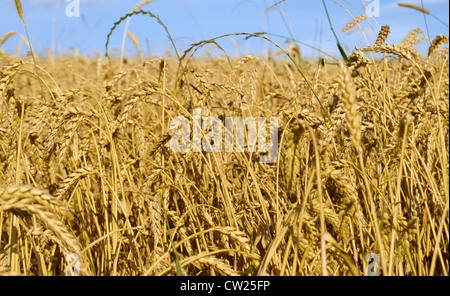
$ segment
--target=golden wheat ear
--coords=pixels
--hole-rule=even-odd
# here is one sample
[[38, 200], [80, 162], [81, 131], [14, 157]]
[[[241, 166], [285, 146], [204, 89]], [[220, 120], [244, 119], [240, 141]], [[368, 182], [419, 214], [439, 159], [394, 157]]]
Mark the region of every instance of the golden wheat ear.
[[439, 35], [435, 37], [435, 38], [432, 42], [429, 48], [428, 54], [428, 58], [430, 58], [442, 45], [450, 43], [449, 42], [449, 36], [443, 35]]
[[1, 39], [0, 37], [0, 47], [11, 37], [16, 34], [18, 33], [15, 31], [11, 31], [7, 32]]
[[413, 9], [428, 15], [430, 14], [430, 11], [428, 10], [413, 4], [407, 3], [398, 3], [397, 5], [401, 7], [403, 7]]
[[342, 32], [345, 32], [349, 30], [355, 26], [359, 23], [367, 18], [367, 16], [368, 15], [364, 14], [356, 18], [355, 18], [342, 29]]
[[[44, 190], [27, 185], [18, 186], [13, 185], [6, 187], [0, 187], [0, 212], [9, 212], [15, 215], [26, 217], [31, 216], [37, 218], [44, 227], [51, 231], [50, 238], [60, 245], [61, 249], [67, 254], [72, 253], [77, 254], [78, 258], [82, 258], [81, 246], [78, 240], [69, 230], [67, 226], [62, 223], [62, 219], [72, 219], [74, 214], [59, 200], [54, 197]], [[32, 229], [32, 224], [28, 226]]]
[[381, 46], [385, 44], [386, 40], [388, 37], [390, 33], [390, 26], [388, 25], [384, 25], [386, 26], [382, 26], [377, 37], [377, 39], [374, 44], [374, 46]]
[[23, 13], [22, 4], [21, 6], [21, 1], [19, 0], [15, 0], [16, 9], [21, 20], [24, 21]]

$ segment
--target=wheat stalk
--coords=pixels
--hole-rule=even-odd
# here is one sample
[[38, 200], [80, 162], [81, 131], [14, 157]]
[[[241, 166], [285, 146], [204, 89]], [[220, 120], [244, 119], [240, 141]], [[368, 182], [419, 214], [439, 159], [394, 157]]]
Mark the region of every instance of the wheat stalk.
[[0, 38], [0, 47], [2, 46], [4, 42], [5, 42], [12, 36], [18, 33], [15, 31], [10, 31], [8, 32]]
[[414, 46], [413, 45], [413, 38], [417, 36], [418, 34], [422, 34], [423, 36], [423, 31], [419, 28], [417, 28], [413, 30], [409, 32], [409, 33], [404, 39], [401, 43], [401, 46], [406, 48]]
[[80, 243], [61, 221], [59, 217], [71, 219], [73, 215], [63, 203], [52, 196], [46, 191], [28, 185], [18, 186], [17, 185], [6, 187], [0, 187], [0, 211], [11, 212], [19, 216], [28, 215], [36, 217], [45, 227], [53, 232], [64, 251], [75, 253], [82, 259], [82, 255]]
[[421, 58], [418, 52], [411, 48], [405, 48], [398, 45], [376, 45], [372, 46], [368, 46], [361, 50], [365, 52], [371, 51], [389, 54], [393, 54], [411, 61], [420, 62]]
[[435, 38], [432, 42], [429, 48], [428, 54], [428, 58], [430, 58], [436, 51], [438, 49], [444, 44], [448, 44], [449, 42], [449, 37], [445, 35], [439, 35], [435, 37]]
[[215, 257], [210, 256], [208, 257], [202, 257], [197, 261], [205, 265], [210, 266], [217, 270], [221, 273], [227, 276], [240, 276], [240, 274], [236, 271], [228, 264], [227, 264], [222, 260]]
[[140, 45], [139, 41], [135, 35], [132, 32], [128, 31], [127, 32], [128, 37], [132, 40], [133, 43], [136, 48], [138, 54], [141, 61], [142, 63], [144, 60], [144, 59]]
[[16, 9], [20, 18], [22, 21], [23, 22], [24, 22], [24, 18], [23, 11], [22, 7], [21, 2], [20, 0], [15, 0]]
[[144, 6], [154, 1], [155, 0], [145, 0], [143, 1], [142, 1], [139, 3], [134, 7], [133, 7], [132, 11], [136, 11], [143, 7]]
[[353, 18], [353, 20], [345, 26], [342, 30], [342, 32], [345, 32], [349, 30], [359, 23], [367, 18], [367, 16], [368, 15], [364, 14], [357, 17], [358, 18]]
[[374, 44], [374, 46], [380, 46], [384, 45], [387, 38], [390, 33], [390, 26], [386, 25], [384, 26], [382, 26], [379, 32], [376, 40]]
[[427, 10], [423, 8], [413, 4], [407, 3], [397, 3], [398, 6], [408, 8], [413, 9], [428, 15], [430, 14], [429, 10]]
[[344, 104], [346, 115], [348, 123], [348, 128], [352, 142], [358, 152], [358, 153], [362, 153], [361, 138], [362, 138], [361, 131], [361, 119], [358, 113], [358, 108], [356, 100], [356, 89], [352, 80], [350, 71], [340, 62], [339, 69], [339, 73], [340, 75], [338, 80], [340, 87]]
[[[354, 50], [348, 61], [337, 66], [326, 57], [319, 60], [302, 58], [301, 66], [292, 53], [260, 34], [236, 33], [196, 43], [177, 60], [165, 57], [144, 62], [132, 58], [121, 70], [117, 60], [111, 57], [110, 63], [80, 55], [38, 59], [37, 72], [32, 71], [33, 64], [19, 57], [2, 54], [0, 70], [0, 185], [24, 181], [49, 189], [51, 193], [31, 186], [0, 186], [0, 274], [61, 275], [70, 264], [70, 255], [81, 251], [80, 262], [90, 269], [85, 274], [108, 275], [162, 275], [166, 274], [205, 275], [333, 275], [366, 274], [368, 265], [364, 256], [373, 252], [381, 258], [381, 275], [448, 275], [448, 150], [449, 92], [448, 37], [443, 35], [430, 42], [429, 57], [424, 61], [414, 46], [425, 37], [420, 29], [412, 30], [399, 44], [385, 44], [390, 30], [383, 26], [376, 45]], [[203, 117], [218, 117], [223, 124], [225, 117], [278, 117], [280, 135], [277, 164], [259, 163], [260, 152], [174, 152], [168, 143], [176, 132], [164, 130], [170, 120], [179, 116], [187, 116], [192, 127], [192, 110], [201, 106]], [[219, 43], [221, 39], [237, 36], [268, 41], [288, 56], [288, 60], [251, 56], [233, 58]], [[138, 9], [114, 24], [111, 33], [128, 17], [143, 13], [159, 23], [160, 18]], [[208, 46], [218, 48], [224, 54], [219, 57], [199, 53]], [[394, 56], [379, 60], [369, 59], [367, 51]], [[249, 105], [251, 113], [242, 112]], [[324, 109], [330, 116], [324, 119]]]

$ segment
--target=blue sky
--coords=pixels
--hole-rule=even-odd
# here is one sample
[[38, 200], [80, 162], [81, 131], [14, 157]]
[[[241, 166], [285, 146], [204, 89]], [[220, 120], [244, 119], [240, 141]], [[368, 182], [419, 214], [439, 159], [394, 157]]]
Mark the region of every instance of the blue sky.
[[[193, 43], [229, 33], [246, 32], [266, 32], [289, 37], [293, 35], [298, 40], [338, 56], [335, 40], [330, 30], [322, 2], [318, 0], [286, 0], [273, 9], [266, 9], [279, 0], [156, 0], [142, 8], [159, 16], [168, 28], [180, 52]], [[43, 54], [54, 45], [55, 53], [65, 53], [71, 48], [78, 48], [82, 54], [92, 55], [96, 52], [105, 53], [106, 37], [113, 23], [126, 13], [131, 11], [140, 0], [80, 0], [80, 17], [69, 18], [66, 14], [66, 7], [75, 0], [22, 0], [25, 19], [33, 47], [36, 52]], [[401, 41], [409, 31], [418, 27], [427, 34], [423, 15], [417, 11], [397, 6], [398, 1], [420, 5], [420, 0], [380, 0], [380, 16], [361, 23], [364, 34], [359, 31], [343, 33], [342, 29], [351, 19], [349, 13], [355, 17], [365, 12], [362, 2], [370, 4], [373, 0], [326, 0], [333, 25], [345, 49], [350, 52], [356, 45], [363, 48], [366, 43], [365, 38], [371, 43], [375, 40], [380, 25], [391, 25], [391, 34], [388, 39], [388, 43], [395, 43]], [[146, 16], [135, 16], [130, 20], [128, 29], [136, 35], [140, 42], [144, 54], [150, 53], [154, 55], [164, 54], [171, 46], [162, 27], [153, 19]], [[0, 0], [0, 37], [12, 29], [20, 34], [12, 37], [2, 46], [9, 53], [15, 53], [20, 43], [20, 35], [26, 35], [16, 11], [13, 0]], [[245, 40], [241, 37], [221, 39], [220, 44], [230, 55], [255, 54], [263, 54], [267, 52], [268, 42], [258, 39]], [[449, 0], [423, 0], [424, 5], [432, 14], [449, 24]], [[426, 16], [431, 38], [439, 34], [449, 34], [448, 27], [431, 16]], [[123, 22], [112, 35], [110, 42], [110, 53], [119, 53], [126, 22]], [[136, 55], [133, 44], [127, 38], [125, 51], [127, 55]], [[317, 56], [317, 51], [301, 44], [302, 54]], [[285, 39], [272, 35], [268, 36], [282, 46], [286, 46]], [[212, 49], [210, 54], [221, 54], [218, 50]], [[26, 47], [22, 46], [22, 54], [26, 52]]]

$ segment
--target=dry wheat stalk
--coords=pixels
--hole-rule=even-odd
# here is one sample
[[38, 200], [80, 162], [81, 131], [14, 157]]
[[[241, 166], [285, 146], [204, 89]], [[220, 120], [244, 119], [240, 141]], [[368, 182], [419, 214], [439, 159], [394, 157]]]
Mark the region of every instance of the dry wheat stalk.
[[243, 249], [244, 250], [248, 252], [250, 251], [250, 246], [249, 244], [250, 240], [244, 232], [238, 230], [233, 227], [225, 226], [227, 227], [224, 227], [216, 228], [216, 230], [225, 234], [229, 236], [237, 242]]
[[390, 33], [390, 26], [386, 25], [382, 26], [379, 32], [376, 40], [374, 44], [374, 46], [380, 46], [384, 45], [387, 38]]
[[364, 14], [357, 17], [358, 18], [353, 18], [353, 20], [345, 26], [342, 30], [342, 32], [345, 32], [349, 30], [359, 23], [367, 18], [367, 16], [368, 15]]
[[420, 28], [416, 28], [408, 33], [408, 34], [400, 44], [401, 46], [406, 48], [408, 47], [412, 47], [413, 45], [413, 41], [414, 37], [415, 37], [419, 34], [420, 34], [424, 35], [422, 30]]
[[429, 11], [423, 8], [413, 4], [405, 3], [397, 3], [397, 5], [401, 7], [410, 8], [418, 11], [429, 15], [430, 13]]
[[[18, 68], [25, 63], [21, 60], [17, 60], [16, 62], [9, 65], [7, 65], [3, 66], [0, 70], [0, 92], [3, 92], [7, 90], [7, 86], [9, 85], [11, 81], [17, 74], [19, 70]], [[8, 98], [8, 99], [13, 95], [8, 93], [6, 94]]]
[[398, 56], [412, 61], [419, 62], [421, 61], [421, 58], [417, 51], [411, 48], [404, 48], [398, 45], [375, 45], [373, 46], [369, 46], [364, 48], [362, 51], [370, 51], [383, 53], [390, 54], [394, 54]]
[[22, 7], [21, 2], [20, 0], [15, 0], [16, 9], [21, 20], [24, 21], [23, 15], [23, 11]]
[[91, 167], [85, 167], [87, 168], [82, 168], [78, 169], [65, 178], [63, 182], [60, 183], [58, 187], [59, 187], [55, 195], [59, 200], [65, 200], [67, 196], [73, 188], [79, 181], [81, 179], [84, 177], [95, 174], [98, 174], [98, 171], [95, 170]]
[[13, 277], [20, 276], [24, 276], [24, 275], [18, 272], [10, 271], [12, 270], [8, 267], [4, 267], [0, 266], [0, 276], [15, 276]]
[[10, 201], [22, 198], [27, 200], [27, 201], [39, 204], [53, 212], [60, 214], [64, 217], [71, 218], [72, 214], [67, 208], [60, 200], [56, 199], [47, 192], [43, 190], [29, 186], [17, 186], [13, 185], [8, 187], [0, 189], [1, 203], [13, 203]]
[[244, 65], [253, 60], [257, 60], [258, 58], [258, 57], [250, 55], [248, 55], [241, 58], [241, 59], [233, 68], [233, 69], [230, 74], [230, 76], [233, 80], [234, 79], [236, 74], [238, 70], [240, 70], [243, 66]]
[[222, 274], [226, 276], [240, 276], [240, 274], [236, 271], [230, 265], [226, 263], [221, 259], [215, 257], [209, 256], [210, 257], [205, 257], [199, 258], [198, 262], [199, 262], [205, 265], [213, 267], [214, 269], [218, 271]]
[[15, 186], [3, 187], [0, 188], [0, 211], [12, 212], [17, 215], [34, 215], [47, 229], [51, 230], [56, 237], [55, 241], [60, 242], [60, 245], [65, 252], [70, 252], [75, 253], [82, 259], [81, 247], [79, 242], [61, 221], [57, 214], [64, 218], [71, 218], [73, 215], [63, 203], [52, 196], [46, 191], [26, 185], [20, 186]]
[[136, 11], [143, 7], [144, 6], [154, 1], [155, 0], [146, 0], [142, 1], [135, 6], [132, 10], [132, 11]]
[[432, 42], [429, 48], [428, 54], [428, 58], [430, 58], [436, 51], [438, 49], [444, 44], [448, 44], [449, 42], [449, 37], [445, 35], [439, 35], [435, 37], [435, 38]]
[[[340, 227], [344, 226], [349, 227], [348, 222], [350, 221], [344, 217], [356, 218], [356, 225], [364, 230], [366, 229], [368, 224], [362, 210], [361, 202], [358, 193], [356, 182], [356, 178], [353, 174], [349, 173], [349, 170], [332, 168], [332, 170], [329, 174], [330, 179], [333, 180], [336, 187], [337, 192], [341, 195], [340, 204], [341, 211], [339, 212], [340, 220], [342, 224]], [[350, 237], [350, 233], [344, 233], [344, 239]], [[343, 229], [343, 231], [347, 231], [347, 229]], [[323, 175], [329, 175], [327, 173]]]
[[372, 61], [366, 57], [360, 49], [356, 47], [354, 52], [350, 55], [347, 61], [347, 67], [357, 70], [359, 67], [363, 67], [367, 65], [372, 64]]
[[0, 47], [2, 46], [4, 42], [5, 42], [12, 36], [18, 33], [15, 31], [10, 31], [8, 32], [4, 35], [2, 36], [4, 37], [0, 38]]
[[291, 195], [295, 194], [297, 181], [300, 170], [300, 158], [301, 154], [300, 145], [301, 136], [304, 134], [305, 130], [301, 122], [292, 123], [292, 127], [290, 132], [287, 136], [286, 149], [284, 152], [284, 163], [285, 164], [284, 171], [285, 177], [287, 184], [287, 193]]
[[128, 31], [127, 32], [128, 37], [132, 40], [132, 41], [137, 51], [139, 57], [142, 63], [143, 61], [144, 63], [144, 59], [141, 48], [138, 38], [132, 32]]
[[348, 123], [348, 128], [352, 142], [358, 153], [362, 153], [361, 138], [361, 121], [360, 117], [358, 113], [358, 108], [356, 100], [356, 90], [353, 82], [351, 76], [351, 74], [347, 67], [340, 63], [339, 68], [339, 81], [340, 86]]
[[[364, 272], [363, 254], [383, 246], [386, 265], [393, 265], [393, 275], [432, 275], [432, 256], [436, 253], [433, 267], [439, 275], [448, 273], [448, 250], [447, 223], [441, 224], [447, 200], [448, 144], [448, 49], [441, 36], [432, 43], [430, 54], [432, 61], [423, 61], [413, 46], [422, 39], [420, 29], [409, 32], [402, 44], [374, 46], [355, 50], [347, 63], [339, 68], [325, 60], [318, 69], [305, 59], [301, 66], [330, 115], [330, 120], [324, 120], [305, 83], [299, 80], [294, 67], [283, 60], [248, 57], [229, 61], [225, 58], [191, 57], [187, 66], [181, 70], [172, 59], [155, 59], [139, 64], [133, 58], [119, 70], [117, 59], [107, 63], [83, 57], [56, 57], [51, 64], [47, 59], [39, 59], [39, 77], [29, 75], [32, 64], [14, 57], [2, 56], [0, 71], [0, 184], [14, 184], [17, 164], [17, 138], [22, 137], [20, 163], [22, 176], [56, 193], [62, 202], [74, 193], [77, 204], [76, 225], [65, 223], [67, 207], [51, 199], [37, 198], [31, 193], [1, 195], [0, 244], [10, 235], [11, 214], [18, 214], [21, 234], [19, 256], [27, 274], [44, 267], [51, 275], [64, 273], [63, 255], [69, 251], [69, 238], [62, 232], [75, 233], [88, 245], [83, 251], [89, 256], [93, 275], [126, 275], [175, 273], [175, 252], [185, 275], [251, 275], [269, 259], [264, 272], [270, 274], [321, 275], [320, 214], [318, 183], [322, 184], [324, 221], [334, 238], [328, 237], [326, 264], [329, 274], [348, 275], [353, 259], [360, 273]], [[242, 116], [242, 110], [236, 107], [255, 106], [252, 116], [279, 117], [282, 123], [282, 143], [279, 164], [260, 164], [253, 153], [175, 153], [167, 146], [172, 134], [161, 131], [162, 94], [167, 99], [164, 105], [166, 120], [182, 115], [196, 104], [206, 109], [204, 116]], [[364, 55], [368, 50], [398, 55], [399, 59], [385, 58], [382, 63], [371, 61]], [[309, 126], [319, 133], [318, 157], [314, 153], [310, 138], [301, 131]], [[0, 245], [0, 266], [5, 266], [9, 246]], [[355, 156], [355, 149], [364, 151], [358, 164], [346, 160]], [[402, 204], [390, 201], [395, 192], [401, 192]], [[22, 126], [19, 115], [22, 102], [26, 107]], [[225, 208], [221, 196], [230, 194], [230, 203]], [[321, 179], [314, 178], [317, 157]], [[441, 238], [437, 243], [438, 225], [442, 225]], [[43, 257], [40, 267], [33, 252]], [[401, 180], [397, 183], [398, 167], [402, 168]], [[407, 113], [415, 116], [412, 122], [407, 121]], [[403, 151], [399, 139], [407, 139]], [[227, 213], [235, 213], [236, 219], [232, 221]], [[402, 150], [405, 162], [399, 166]], [[394, 219], [393, 208], [399, 209]]]

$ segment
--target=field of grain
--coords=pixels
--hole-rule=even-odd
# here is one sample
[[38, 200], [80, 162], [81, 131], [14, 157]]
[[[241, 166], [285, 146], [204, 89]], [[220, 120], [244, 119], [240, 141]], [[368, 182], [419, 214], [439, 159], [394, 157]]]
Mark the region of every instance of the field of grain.
[[[90, 58], [76, 55], [51, 56], [46, 58], [0, 55], [0, 275], [64, 275], [73, 274], [90, 275], [363, 275], [379, 269], [381, 275], [449, 275], [449, 65], [448, 36], [441, 35], [430, 41], [428, 55], [420, 55], [413, 47], [426, 36], [420, 29], [414, 30], [399, 44], [389, 44], [389, 26], [383, 26], [375, 44], [354, 51], [346, 61], [325, 58], [317, 61], [302, 59], [295, 47], [280, 50], [280, 55], [265, 57], [258, 56], [203, 58], [192, 54], [216, 43], [213, 39], [198, 43], [179, 57], [127, 59], [125, 64], [113, 57]], [[172, 118], [183, 116], [192, 119], [193, 109], [201, 109], [203, 116], [278, 118], [278, 157], [275, 163], [259, 163], [260, 152], [207, 153], [203, 152], [174, 153], [169, 144], [174, 131], [169, 129]], [[243, 37], [267, 39], [264, 35], [242, 33]], [[355, 26], [361, 17], [347, 27]]]

